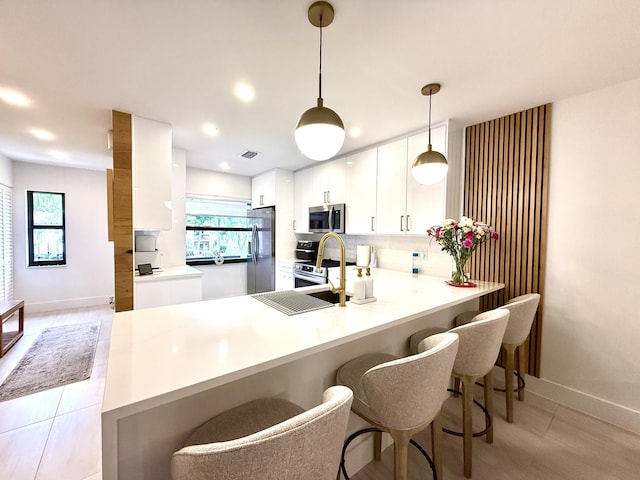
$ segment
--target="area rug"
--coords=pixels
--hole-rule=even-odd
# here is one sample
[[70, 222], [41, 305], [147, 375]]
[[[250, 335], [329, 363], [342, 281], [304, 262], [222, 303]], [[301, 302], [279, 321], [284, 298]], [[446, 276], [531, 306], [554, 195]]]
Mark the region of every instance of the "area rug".
[[0, 386], [0, 401], [4, 401], [90, 378], [99, 332], [99, 323], [92, 323], [75, 324], [46, 328], [14, 369]]

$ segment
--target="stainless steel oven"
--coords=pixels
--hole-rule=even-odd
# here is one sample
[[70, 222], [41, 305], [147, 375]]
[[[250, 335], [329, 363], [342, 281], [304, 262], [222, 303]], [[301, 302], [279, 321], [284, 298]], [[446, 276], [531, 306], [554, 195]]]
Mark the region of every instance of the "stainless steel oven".
[[327, 267], [316, 267], [315, 264], [307, 263], [294, 263], [293, 268], [294, 288], [323, 284], [327, 283]]

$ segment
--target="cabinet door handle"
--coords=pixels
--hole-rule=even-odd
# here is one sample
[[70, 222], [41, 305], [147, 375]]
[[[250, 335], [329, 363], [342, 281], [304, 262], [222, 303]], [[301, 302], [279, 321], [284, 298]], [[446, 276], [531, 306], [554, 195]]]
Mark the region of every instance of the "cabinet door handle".
[[292, 223], [293, 229], [295, 232], [296, 228], [296, 220], [294, 219]]
[[264, 205], [264, 195], [260, 195], [260, 205]]
[[372, 215], [371, 220], [371, 230], [373, 233], [374, 229], [374, 218]]
[[411, 229], [411, 222], [410, 215], [407, 214], [406, 227], [406, 231], [410, 231]]
[[330, 202], [330, 191], [327, 191], [326, 194], [326, 203], [329, 204]]
[[401, 215], [400, 220], [400, 231], [404, 231], [403, 226], [404, 219], [404, 215]]

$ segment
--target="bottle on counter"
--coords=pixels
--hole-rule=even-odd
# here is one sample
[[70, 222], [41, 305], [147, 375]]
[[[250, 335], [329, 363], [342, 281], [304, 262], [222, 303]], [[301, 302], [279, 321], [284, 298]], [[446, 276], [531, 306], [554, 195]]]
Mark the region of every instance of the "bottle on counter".
[[365, 284], [365, 298], [371, 298], [374, 296], [373, 283], [373, 278], [371, 275], [371, 268], [367, 266], [366, 271], [366, 275], [364, 280]]
[[419, 256], [417, 252], [413, 252], [412, 257], [412, 276], [417, 279], [419, 272]]
[[364, 300], [366, 295], [366, 290], [365, 281], [362, 275], [362, 268], [358, 268], [358, 273], [356, 279], [354, 279], [353, 292], [353, 298], [356, 300]]

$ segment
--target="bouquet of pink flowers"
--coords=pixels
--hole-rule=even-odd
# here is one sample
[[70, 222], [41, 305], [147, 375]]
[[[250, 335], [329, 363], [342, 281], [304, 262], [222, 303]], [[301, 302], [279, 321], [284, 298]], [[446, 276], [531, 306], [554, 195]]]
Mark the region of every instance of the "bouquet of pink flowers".
[[443, 250], [452, 256], [456, 266], [456, 270], [452, 272], [452, 282], [456, 284], [463, 284], [469, 280], [468, 274], [464, 270], [465, 264], [477, 247], [489, 239], [496, 240], [499, 238], [499, 234], [488, 225], [463, 216], [458, 223], [451, 219], [446, 220], [439, 226], [433, 226], [427, 230], [427, 234], [436, 240], [441, 246]]

